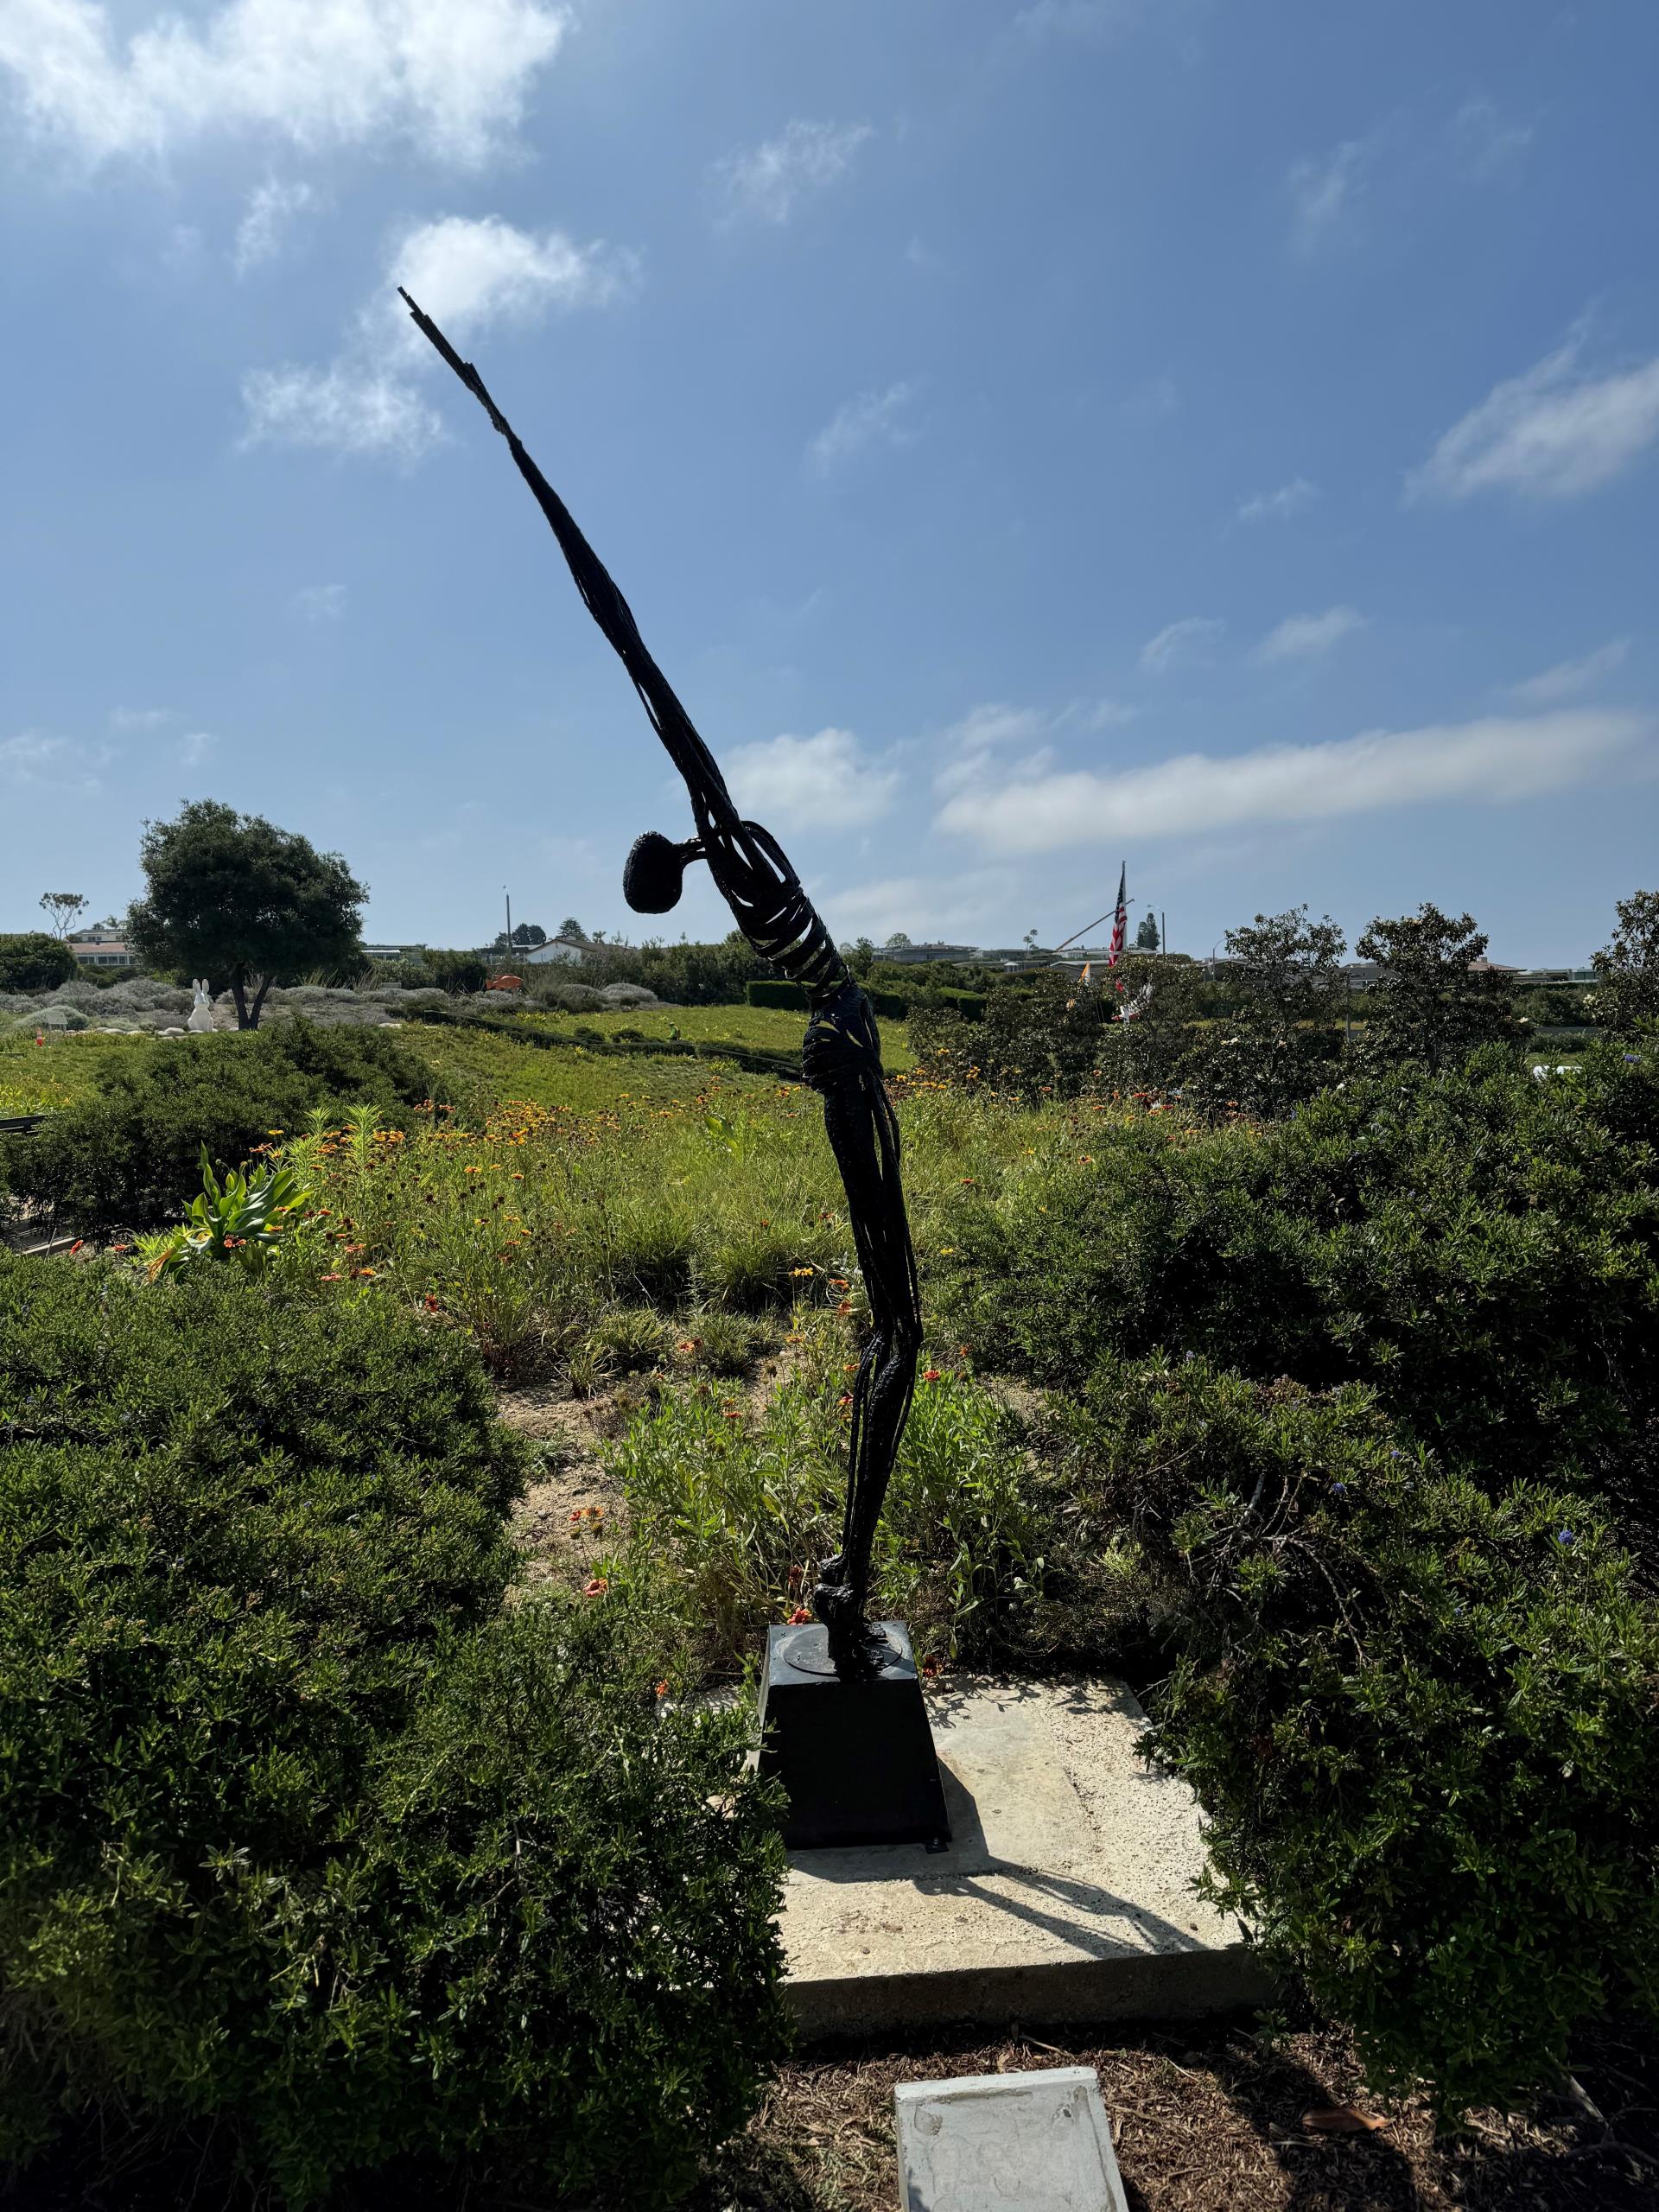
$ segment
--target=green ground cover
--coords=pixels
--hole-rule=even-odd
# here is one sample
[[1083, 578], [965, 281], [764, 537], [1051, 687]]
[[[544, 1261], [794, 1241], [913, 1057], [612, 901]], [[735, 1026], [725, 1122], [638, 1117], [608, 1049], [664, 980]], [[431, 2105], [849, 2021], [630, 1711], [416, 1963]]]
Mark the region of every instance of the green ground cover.
[[120, 1065], [143, 1040], [90, 1032], [44, 1033], [44, 1042], [36, 1044], [35, 1030], [23, 1025], [0, 1027], [0, 1116], [53, 1110], [96, 1090], [99, 1070]]
[[[632, 1032], [646, 1038], [666, 1039], [677, 1031], [678, 1037], [703, 1043], [725, 1041], [785, 1052], [798, 1052], [805, 1018], [793, 1010], [739, 1004], [698, 1007], [663, 1006], [631, 1008], [594, 1014], [563, 1013], [544, 1008], [524, 1018], [568, 1031], [589, 1027], [607, 1036]], [[914, 1065], [903, 1021], [884, 1020], [880, 1023], [884, 1064], [890, 1072], [899, 1072]]]
[[[1124, 1671], [1147, 1688], [1159, 1756], [1189, 1778], [1209, 1814], [1217, 1884], [1331, 2016], [1350, 2024], [1379, 2084], [1427, 2083], [1444, 2113], [1525, 2097], [1559, 2069], [1573, 2023], [1605, 2009], [1659, 2005], [1659, 1740], [1651, 1713], [1659, 1624], [1651, 1594], [1659, 1547], [1659, 1080], [1648, 1063], [1593, 1046], [1573, 1082], [1535, 1083], [1513, 1050], [1494, 1046], [1463, 1066], [1361, 1071], [1276, 1121], [1154, 1096], [999, 1096], [963, 1071], [912, 1070], [894, 1083], [929, 1335], [877, 1560], [879, 1603], [912, 1619], [926, 1662]], [[138, 1301], [205, 1267], [297, 1314], [385, 1325], [509, 1384], [606, 1402], [604, 1459], [627, 1509], [572, 1602], [682, 1685], [732, 1679], [767, 1624], [792, 1618], [836, 1529], [847, 1409], [868, 1314], [817, 1100], [799, 1084], [699, 1062], [619, 1058], [490, 1030], [410, 1026], [362, 1051], [360, 1103], [341, 1047], [213, 1040], [157, 1054], [168, 1080], [287, 1058], [327, 1096], [277, 1118], [251, 1150], [302, 1192], [279, 1228], [193, 1254], [164, 1231], [104, 1268]], [[563, 1463], [557, 1433], [536, 1448], [545, 1474]]]
[[[804, 1022], [795, 1012], [739, 1006], [647, 1008], [575, 1015], [545, 1010], [518, 1016], [526, 1028], [572, 1041], [550, 1052], [494, 1030], [406, 1027], [405, 1036], [437, 1072], [445, 1100], [484, 1115], [500, 1098], [521, 1097], [544, 1107], [565, 1106], [581, 1111], [603, 1109], [626, 1097], [691, 1101], [715, 1078], [734, 1091], [765, 1090], [769, 1081], [728, 1065], [713, 1070], [709, 1060], [642, 1055], [620, 1059], [585, 1050], [576, 1032], [589, 1031], [608, 1040], [621, 1033], [670, 1042], [677, 1038], [710, 1048], [723, 1043], [794, 1055], [799, 1052]], [[148, 1039], [90, 1032], [48, 1033], [39, 1045], [34, 1030], [22, 1024], [0, 1033], [0, 1116], [54, 1109], [94, 1090], [99, 1071], [143, 1052]], [[882, 1023], [883, 1059], [893, 1073], [913, 1065], [903, 1023]]]

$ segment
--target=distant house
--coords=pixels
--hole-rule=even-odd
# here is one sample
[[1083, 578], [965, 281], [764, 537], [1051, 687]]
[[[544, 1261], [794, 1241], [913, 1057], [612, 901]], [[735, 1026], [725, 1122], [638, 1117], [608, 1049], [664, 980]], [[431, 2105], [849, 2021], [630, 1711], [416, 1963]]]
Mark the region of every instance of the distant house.
[[554, 938], [534, 948], [525, 949], [514, 948], [512, 957], [519, 965], [576, 964], [584, 958], [587, 948], [579, 942], [562, 938]]
[[137, 956], [129, 949], [118, 922], [112, 917], [92, 927], [70, 933], [67, 941], [77, 961], [89, 967], [118, 969], [134, 969], [141, 964]]
[[876, 958], [883, 963], [903, 965], [917, 965], [935, 963], [973, 962], [980, 957], [976, 947], [936, 942], [877, 948]]

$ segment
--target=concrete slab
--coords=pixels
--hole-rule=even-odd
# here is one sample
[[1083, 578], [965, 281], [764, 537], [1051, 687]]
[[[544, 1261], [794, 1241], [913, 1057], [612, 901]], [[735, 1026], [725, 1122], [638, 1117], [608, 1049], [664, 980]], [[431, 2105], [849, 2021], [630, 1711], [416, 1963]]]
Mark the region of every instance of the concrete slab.
[[1128, 2212], [1097, 2075], [1093, 2069], [1069, 2068], [896, 2085], [895, 2112], [902, 2212]]
[[944, 2022], [1028, 2023], [1198, 2016], [1265, 1999], [1271, 1990], [1235, 1922], [1197, 1899], [1192, 1886], [1205, 1864], [1198, 1808], [1185, 1783], [1149, 1769], [1135, 1748], [1145, 1716], [1127, 1688], [1104, 1683], [981, 1683], [948, 1688], [928, 1700], [953, 1835], [949, 1851], [931, 1854], [918, 1845], [791, 1853], [781, 1923], [791, 1999], [802, 2035], [810, 2037]]

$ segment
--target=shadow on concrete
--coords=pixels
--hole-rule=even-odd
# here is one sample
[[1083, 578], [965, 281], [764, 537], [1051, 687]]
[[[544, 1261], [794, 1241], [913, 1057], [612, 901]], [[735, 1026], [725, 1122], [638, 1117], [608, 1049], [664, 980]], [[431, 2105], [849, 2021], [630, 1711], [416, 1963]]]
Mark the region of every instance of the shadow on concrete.
[[[1099, 1885], [999, 1857], [990, 1848], [975, 1797], [963, 1783], [940, 1761], [952, 1841], [946, 1852], [930, 1853], [914, 1844], [804, 1851], [791, 1853], [791, 1863], [819, 1880], [863, 1885], [890, 1881], [926, 1893], [957, 1891], [988, 1908], [1059, 1936], [1088, 1957], [1109, 1957], [1128, 1951], [1145, 1955], [1211, 1951], [1200, 1936]], [[988, 1885], [988, 1876], [1018, 1885], [1029, 1897], [1014, 1897]], [[1097, 1923], [1114, 1917], [1125, 1924], [1122, 1935], [1107, 1932]]]

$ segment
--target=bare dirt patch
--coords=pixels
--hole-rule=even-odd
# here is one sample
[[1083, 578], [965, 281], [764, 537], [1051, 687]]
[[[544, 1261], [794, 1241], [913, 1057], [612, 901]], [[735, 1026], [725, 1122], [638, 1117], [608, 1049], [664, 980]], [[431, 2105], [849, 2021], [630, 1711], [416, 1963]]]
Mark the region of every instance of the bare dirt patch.
[[500, 1392], [497, 1407], [503, 1423], [542, 1447], [542, 1469], [514, 1510], [512, 1532], [527, 1557], [527, 1578], [531, 1584], [555, 1579], [581, 1583], [590, 1578], [596, 1559], [613, 1547], [626, 1531], [625, 1502], [599, 1458], [599, 1446], [625, 1419], [613, 1392], [578, 1400], [543, 1388]]

